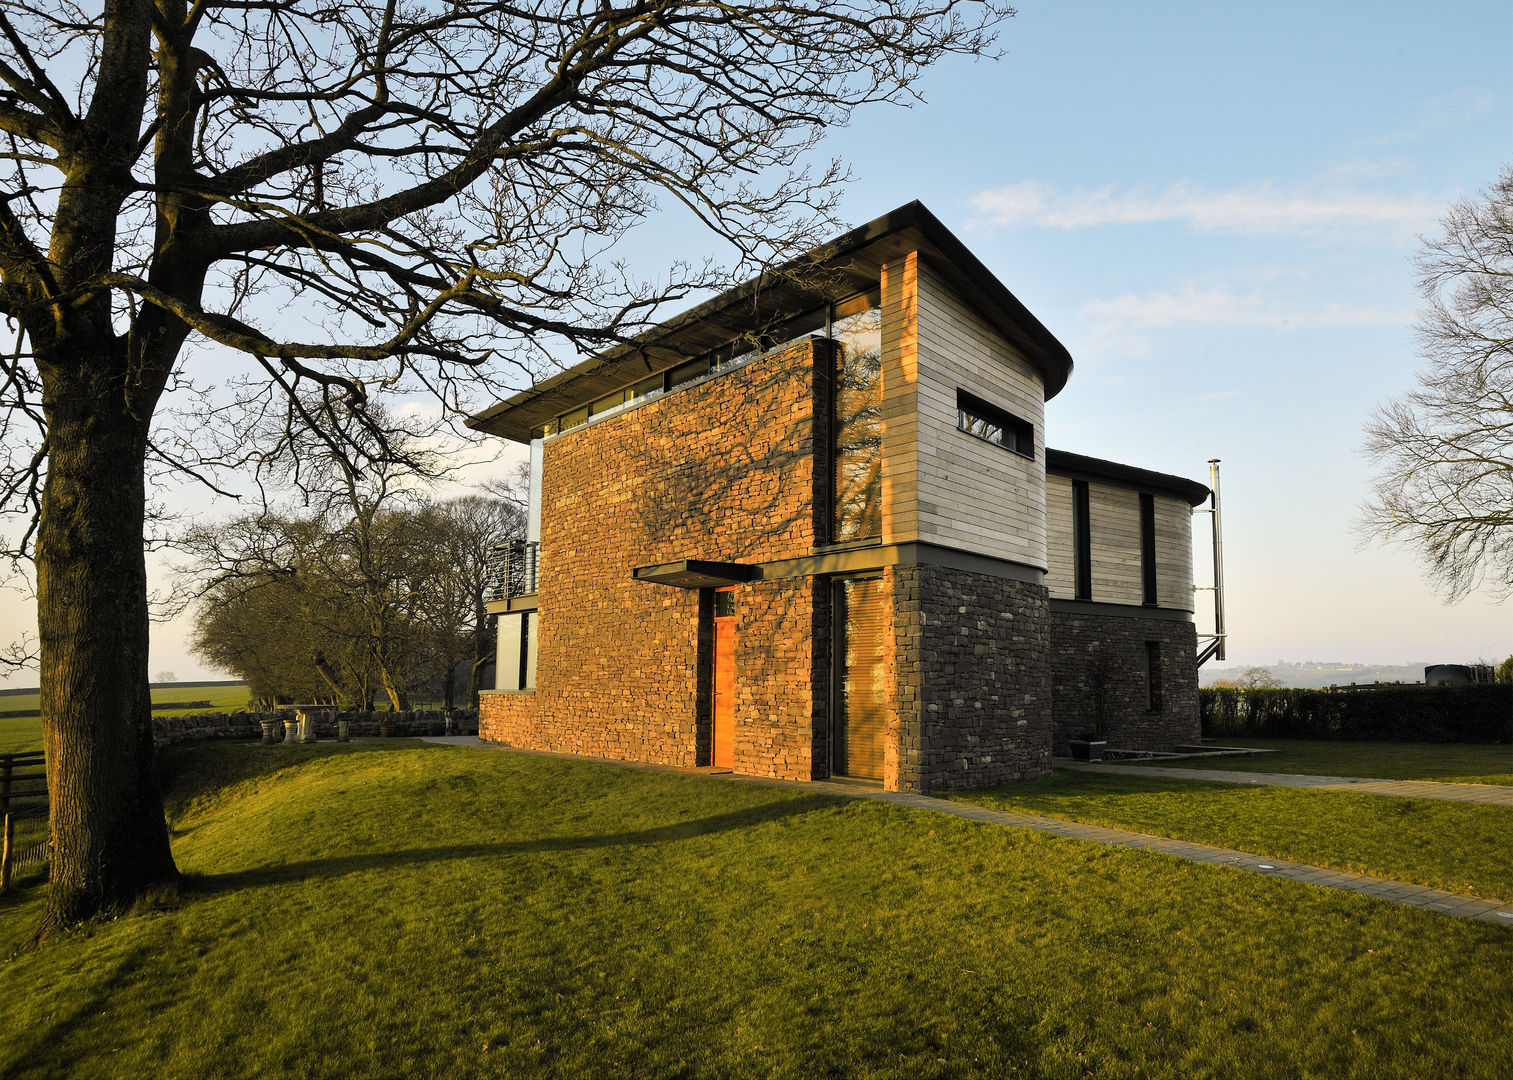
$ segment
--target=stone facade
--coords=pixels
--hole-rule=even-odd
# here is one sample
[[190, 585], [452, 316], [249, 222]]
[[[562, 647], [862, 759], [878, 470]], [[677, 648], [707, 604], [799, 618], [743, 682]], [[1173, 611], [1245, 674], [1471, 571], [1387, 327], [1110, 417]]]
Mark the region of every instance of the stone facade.
[[[829, 357], [827, 345], [806, 341], [695, 385], [556, 438], [546, 448], [542, 472], [542, 515], [552, 526], [542, 534], [538, 601], [541, 609], [535, 691], [488, 693], [481, 704], [480, 732], [485, 739], [585, 755], [689, 766], [709, 763], [708, 671], [708, 593], [634, 580], [633, 568], [687, 559], [751, 563], [810, 555], [816, 539], [815, 461], [815, 356]], [[817, 751], [814, 720], [825, 694], [815, 659], [816, 584], [811, 577], [752, 582], [737, 588], [735, 769], [744, 773], [806, 779], [823, 774], [823, 743]]]
[[[1197, 687], [1196, 634], [1192, 621], [1053, 610], [1050, 615], [1049, 671], [1055, 688], [1052, 748], [1057, 755], [1068, 754], [1068, 740], [1095, 734], [1098, 727], [1098, 700], [1102, 697], [1105, 721], [1103, 737], [1112, 749], [1173, 750], [1179, 744], [1196, 744], [1201, 737]], [[1152, 709], [1148, 643], [1155, 642], [1159, 649], [1159, 709]]]
[[[1067, 350], [923, 207], [912, 203], [813, 252], [792, 275], [767, 275], [470, 418], [472, 427], [531, 446], [532, 491], [528, 542], [540, 543], [533, 638], [500, 635], [532, 689], [485, 693], [479, 723], [484, 739], [539, 749], [686, 767], [712, 762], [716, 652], [733, 639], [733, 707], [732, 768], [739, 773], [804, 780], [829, 776], [836, 703], [856, 703], [844, 765], [902, 791], [950, 790], [1038, 777], [1103, 701], [1113, 745], [1165, 748], [1197, 738], [1195, 635], [1191, 617], [1190, 507], [1207, 490], [1184, 479], [1046, 449], [1044, 407], [1072, 371]], [[1056, 613], [1056, 602], [1091, 598], [1077, 582], [1086, 564], [1099, 607], [1159, 602], [1156, 618]], [[839, 579], [872, 580], [858, 621], [831, 618]], [[855, 499], [844, 480], [875, 482], [865, 529], [834, 525]], [[524, 631], [528, 591], [494, 599], [491, 610]], [[807, 339], [734, 364], [729, 358], [803, 333]], [[716, 583], [729, 583], [734, 609], [715, 620]], [[1152, 656], [1160, 662], [1159, 708], [1144, 673]], [[831, 653], [843, 640], [855, 653], [839, 665]]]
[[1048, 599], [1045, 587], [941, 566], [918, 565], [898, 568], [891, 574], [898, 645], [898, 767], [896, 777], [886, 777], [887, 786], [900, 790], [928, 791], [978, 787], [1040, 776], [1050, 770], [1051, 682], [1044, 658], [1048, 635]]

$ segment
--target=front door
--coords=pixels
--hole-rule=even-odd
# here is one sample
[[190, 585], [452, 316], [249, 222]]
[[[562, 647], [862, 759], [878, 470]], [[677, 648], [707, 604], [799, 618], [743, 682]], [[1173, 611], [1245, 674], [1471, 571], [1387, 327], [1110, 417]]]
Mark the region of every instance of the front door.
[[713, 766], [732, 768], [734, 763], [735, 671], [735, 606], [733, 589], [720, 589], [714, 595], [714, 617], [715, 639], [713, 677], [713, 694], [714, 698], [711, 761]]

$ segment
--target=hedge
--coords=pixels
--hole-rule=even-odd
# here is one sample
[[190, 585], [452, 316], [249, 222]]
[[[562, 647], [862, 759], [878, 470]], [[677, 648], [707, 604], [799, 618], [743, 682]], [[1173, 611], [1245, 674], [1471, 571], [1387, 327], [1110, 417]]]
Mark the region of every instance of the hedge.
[[1513, 743], [1513, 684], [1484, 684], [1450, 687], [1406, 686], [1350, 691], [1303, 689], [1248, 690], [1207, 688], [1199, 690], [1203, 737], [1207, 738], [1244, 737], [1443, 742]]

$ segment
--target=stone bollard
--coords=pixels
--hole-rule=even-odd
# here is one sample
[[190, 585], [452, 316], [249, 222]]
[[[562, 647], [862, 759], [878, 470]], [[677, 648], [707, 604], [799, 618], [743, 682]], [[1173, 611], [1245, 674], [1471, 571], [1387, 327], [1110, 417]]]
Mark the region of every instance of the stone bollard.
[[262, 734], [261, 745], [272, 745], [277, 743], [275, 732], [276, 721], [266, 719], [261, 721]]
[[295, 745], [299, 743], [300, 739], [300, 727], [299, 722], [295, 719], [291, 718], [284, 720], [284, 726], [285, 736], [283, 740], [283, 745]]

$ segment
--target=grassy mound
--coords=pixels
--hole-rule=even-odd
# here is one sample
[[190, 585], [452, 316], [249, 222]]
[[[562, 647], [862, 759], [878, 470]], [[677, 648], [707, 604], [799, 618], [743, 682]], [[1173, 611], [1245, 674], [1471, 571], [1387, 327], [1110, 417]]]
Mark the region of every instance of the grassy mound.
[[1492, 1076], [1513, 1053], [1506, 1003], [1513, 998], [1513, 933], [1323, 889], [789, 788], [394, 740], [292, 749], [216, 744], [182, 747], [169, 754], [171, 822], [187, 888], [158, 907], [89, 926], [36, 950], [19, 949], [41, 903], [37, 882], [0, 899], [0, 1075], [205, 1077], [752, 1076]]

